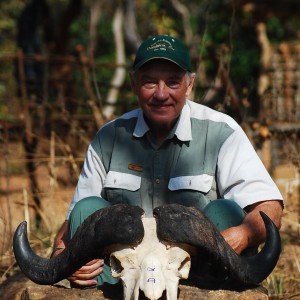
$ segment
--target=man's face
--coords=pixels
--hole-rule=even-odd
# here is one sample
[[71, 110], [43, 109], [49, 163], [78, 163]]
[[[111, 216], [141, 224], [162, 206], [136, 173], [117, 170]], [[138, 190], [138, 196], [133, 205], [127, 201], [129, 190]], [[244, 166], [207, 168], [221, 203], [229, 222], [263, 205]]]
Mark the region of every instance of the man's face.
[[186, 97], [191, 93], [194, 80], [194, 75], [192, 75], [188, 83], [186, 72], [174, 63], [164, 59], [156, 59], [150, 61], [141, 67], [132, 77], [132, 85], [134, 93], [138, 96], [140, 106], [149, 125], [153, 129], [170, 130], [176, 121], [184, 105]]

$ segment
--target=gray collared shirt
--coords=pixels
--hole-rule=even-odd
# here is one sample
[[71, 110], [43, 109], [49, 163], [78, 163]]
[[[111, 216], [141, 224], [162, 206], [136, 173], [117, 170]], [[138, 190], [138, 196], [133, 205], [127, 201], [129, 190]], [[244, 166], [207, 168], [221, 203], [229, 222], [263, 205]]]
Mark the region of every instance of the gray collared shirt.
[[167, 138], [159, 147], [152, 143], [149, 134], [149, 128], [144, 119], [142, 109], [136, 109], [107, 124], [100, 129], [89, 147], [84, 164], [67, 217], [74, 206], [80, 199], [90, 196], [100, 196], [113, 204], [123, 202], [141, 206], [144, 210], [146, 216], [152, 216], [153, 208], [163, 204], [174, 203], [197, 207], [202, 210], [208, 202], [221, 197], [235, 200], [242, 207], [263, 200], [283, 198], [267, 172], [240, 126], [229, 116], [187, 100], [179, 119]]

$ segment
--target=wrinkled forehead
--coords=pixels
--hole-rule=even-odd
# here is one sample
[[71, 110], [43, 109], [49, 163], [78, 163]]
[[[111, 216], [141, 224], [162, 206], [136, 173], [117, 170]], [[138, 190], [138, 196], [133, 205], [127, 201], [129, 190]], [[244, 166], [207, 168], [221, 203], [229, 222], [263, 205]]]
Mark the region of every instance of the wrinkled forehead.
[[174, 63], [170, 61], [163, 59], [156, 59], [150, 61], [146, 63], [140, 68], [134, 74], [141, 78], [142, 77], [153, 77], [166, 76], [179, 79], [183, 77], [186, 73], [187, 72]]
[[165, 68], [179, 72], [181, 72], [185, 73], [186, 71], [172, 61], [164, 58], [156, 58], [150, 60], [141, 66], [136, 72], [137, 72], [154, 68], [157, 69], [165, 69]]

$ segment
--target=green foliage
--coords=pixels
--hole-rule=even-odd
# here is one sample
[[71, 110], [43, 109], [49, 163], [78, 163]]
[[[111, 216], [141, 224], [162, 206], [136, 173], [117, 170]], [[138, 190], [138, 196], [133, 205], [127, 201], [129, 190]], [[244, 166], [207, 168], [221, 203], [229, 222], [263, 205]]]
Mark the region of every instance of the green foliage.
[[[257, 41], [256, 32], [257, 16], [252, 6], [244, 7], [229, 1], [216, 0], [180, 0], [181, 4], [187, 9], [190, 19], [190, 24], [194, 38], [191, 47], [191, 52], [195, 63], [200, 61], [205, 67], [207, 82], [213, 82], [216, 77], [219, 59], [223, 62], [230, 72], [230, 78], [236, 88], [239, 98], [242, 98], [245, 90], [254, 95], [256, 88], [259, 71], [260, 49]], [[143, 39], [153, 34], [166, 34], [175, 35], [184, 39], [183, 17], [179, 11], [172, 5], [171, 1], [163, 0], [156, 0], [152, 1], [142, 0], [135, 1], [137, 26], [138, 33]], [[112, 29], [112, 22], [115, 9], [123, 1], [112, 1], [104, 2], [97, 26], [97, 36], [95, 52], [95, 61], [98, 66], [95, 72], [94, 80], [98, 83], [101, 94], [105, 97], [109, 88], [109, 83], [114, 73], [114, 69], [110, 67], [115, 61], [115, 47]], [[0, 12], [0, 53], [16, 51], [16, 26], [18, 17], [26, 5], [34, 0], [23, 1], [13, 0], [9, 1], [2, 1]], [[291, 17], [284, 16], [279, 13], [272, 12], [264, 15], [264, 20], [266, 24], [268, 35], [272, 43], [279, 43], [285, 40], [291, 40], [297, 38], [300, 30], [300, 19], [291, 11]], [[68, 39], [68, 53], [76, 55], [75, 48], [78, 44], [83, 45], [87, 54], [90, 43], [89, 29], [90, 23], [90, 0], [83, 0], [80, 14], [70, 25]], [[49, 7], [54, 22], [53, 26], [57, 27], [63, 11], [67, 8], [70, 0], [45, 0]], [[127, 77], [120, 94], [120, 102], [125, 109], [136, 104], [135, 96], [130, 92], [130, 85]], [[74, 74], [78, 96], [83, 97], [85, 93], [82, 81], [82, 75], [78, 69]], [[1, 64], [0, 74], [9, 74], [13, 77], [13, 64]], [[0, 89], [0, 106], [2, 98], [7, 94], [6, 85], [1, 82]], [[200, 99], [205, 91], [197, 90], [196, 97]], [[43, 29], [41, 25], [39, 32], [43, 38]], [[127, 57], [129, 64], [132, 58]], [[195, 70], [199, 66], [195, 65]]]
[[0, 54], [4, 52], [10, 51], [14, 51], [15, 47], [14, 41], [16, 36], [16, 24], [17, 18], [24, 6], [20, 1], [16, 0], [10, 1], [1, 1], [0, 6]]
[[9, 30], [13, 30], [15, 26], [15, 23], [13, 19], [1, 19], [0, 22], [0, 30], [4, 31]]
[[290, 18], [284, 19], [277, 17], [279, 16], [272, 15], [268, 20], [266, 24], [267, 25], [267, 29], [268, 35], [272, 43], [277, 44], [278, 44], [283, 41], [296, 40], [294, 39], [299, 37], [298, 36], [300, 31], [300, 21], [299, 17], [291, 16]]
[[89, 43], [89, 12], [86, 7], [82, 11], [82, 12], [77, 21], [72, 23], [69, 30], [70, 34], [70, 49], [74, 49], [77, 44], [79, 43], [84, 45], [88, 45]]
[[[203, 17], [207, 19], [204, 39], [202, 40], [203, 54], [203, 62], [206, 66], [207, 74], [212, 81], [216, 74], [218, 65], [217, 60], [221, 59], [230, 72], [230, 77], [240, 95], [245, 87], [249, 89], [255, 89], [258, 74], [260, 50], [256, 38], [255, 26], [251, 21], [251, 13], [243, 14], [239, 12], [234, 13], [233, 8], [227, 7], [226, 9], [221, 2], [214, 1], [213, 5], [209, 9], [208, 15]], [[198, 22], [204, 25], [204, 20]]]
[[268, 20], [267, 25], [267, 30], [269, 35], [272, 42], [277, 42], [281, 40], [282, 41], [284, 37], [285, 33], [285, 31], [282, 23], [278, 17], [274, 16], [273, 16]]

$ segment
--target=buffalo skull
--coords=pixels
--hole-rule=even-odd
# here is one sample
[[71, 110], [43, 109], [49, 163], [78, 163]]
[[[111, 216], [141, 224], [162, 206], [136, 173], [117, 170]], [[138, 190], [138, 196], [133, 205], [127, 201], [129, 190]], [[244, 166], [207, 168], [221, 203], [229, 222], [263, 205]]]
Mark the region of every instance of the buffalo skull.
[[154, 218], [143, 218], [143, 211], [140, 207], [123, 204], [118, 204], [97, 211], [86, 219], [80, 226], [64, 251], [57, 256], [49, 259], [38, 256], [31, 249], [27, 237], [26, 222], [22, 222], [16, 230], [13, 243], [14, 253], [18, 264], [25, 275], [37, 284], [53, 284], [69, 276], [86, 263], [96, 258], [103, 258], [106, 254], [110, 254], [110, 263], [113, 276], [121, 278], [124, 289], [124, 299], [138, 299], [140, 289], [148, 299], [160, 299], [165, 289], [168, 300], [177, 300], [178, 281], [182, 278], [188, 278], [191, 264], [191, 255], [198, 256], [208, 254], [221, 270], [225, 270], [235, 282], [244, 285], [256, 285], [265, 279], [273, 270], [279, 258], [281, 247], [280, 235], [275, 225], [265, 214], [261, 213], [266, 229], [267, 237], [264, 247], [259, 253], [249, 257], [240, 256], [227, 244], [219, 232], [209, 220], [199, 209], [173, 204], [156, 207], [153, 212]]

